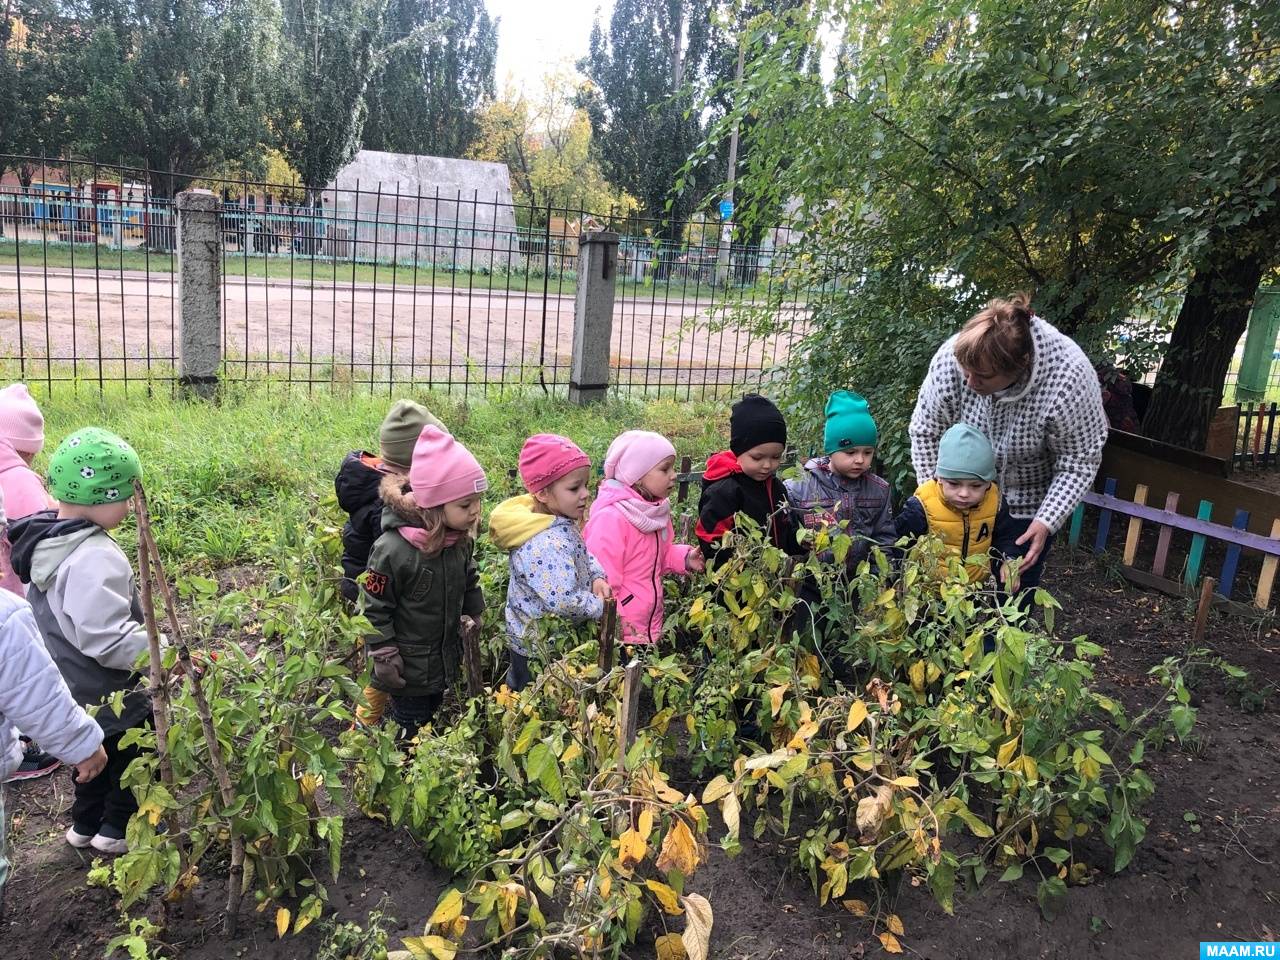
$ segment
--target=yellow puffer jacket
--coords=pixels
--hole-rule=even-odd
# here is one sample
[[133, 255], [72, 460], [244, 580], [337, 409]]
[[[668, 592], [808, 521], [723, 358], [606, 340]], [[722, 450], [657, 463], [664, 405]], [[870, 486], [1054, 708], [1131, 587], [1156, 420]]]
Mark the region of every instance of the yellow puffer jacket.
[[982, 501], [976, 506], [967, 511], [958, 510], [947, 503], [937, 480], [932, 480], [918, 488], [914, 495], [924, 509], [929, 532], [941, 538], [950, 551], [966, 559], [975, 558], [975, 562], [968, 564], [970, 580], [975, 582], [986, 578], [990, 572], [990, 552], [992, 548], [996, 517], [1000, 506], [999, 486], [993, 483]]

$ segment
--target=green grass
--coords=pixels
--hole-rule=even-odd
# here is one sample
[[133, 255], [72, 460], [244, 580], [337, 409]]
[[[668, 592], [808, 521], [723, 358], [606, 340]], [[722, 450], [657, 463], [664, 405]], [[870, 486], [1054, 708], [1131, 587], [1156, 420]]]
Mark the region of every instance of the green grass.
[[[228, 250], [223, 260], [225, 275], [303, 282], [373, 284], [484, 290], [499, 289], [541, 294], [545, 280], [535, 257], [527, 270], [501, 268], [490, 270], [457, 269], [429, 263], [371, 263], [282, 255], [243, 254]], [[0, 239], [0, 265], [21, 264], [25, 269], [94, 269], [96, 252], [90, 244], [42, 243], [23, 241], [20, 247], [13, 239]], [[173, 255], [134, 249], [116, 250], [100, 244], [95, 265], [101, 270], [172, 273]], [[618, 280], [618, 290], [632, 296], [647, 293], [658, 299], [712, 299], [712, 286], [682, 278], [669, 281], [646, 280], [638, 283], [624, 277]], [[573, 296], [576, 291], [576, 273], [553, 271], [546, 282], [550, 294]], [[734, 297], [760, 298], [767, 294], [768, 280], [764, 275], [756, 284], [731, 290]], [[716, 300], [725, 297], [724, 288], [715, 288]]]
[[[377, 428], [391, 401], [385, 396], [320, 392], [314, 395], [276, 385], [228, 386], [218, 403], [148, 396], [135, 386], [127, 398], [119, 385], [108, 385], [103, 394], [56, 389], [51, 397], [33, 385], [46, 419], [46, 446], [35, 467], [42, 472], [53, 449], [64, 436], [81, 426], [101, 425], [123, 435], [140, 453], [160, 547], [175, 570], [209, 570], [268, 558], [280, 520], [338, 526], [345, 517], [333, 501], [333, 477], [344, 455], [353, 448], [376, 449]], [[585, 408], [527, 393], [477, 401], [408, 392], [433, 410], [480, 459], [490, 478], [489, 508], [516, 488], [506, 472], [516, 465], [519, 448], [528, 435], [541, 431], [565, 433], [584, 447], [598, 467], [610, 441], [622, 430], [642, 427], [664, 432], [680, 452], [699, 459], [722, 444], [728, 408], [714, 403], [617, 401]], [[131, 521], [120, 531], [121, 546], [132, 553], [135, 541]]]

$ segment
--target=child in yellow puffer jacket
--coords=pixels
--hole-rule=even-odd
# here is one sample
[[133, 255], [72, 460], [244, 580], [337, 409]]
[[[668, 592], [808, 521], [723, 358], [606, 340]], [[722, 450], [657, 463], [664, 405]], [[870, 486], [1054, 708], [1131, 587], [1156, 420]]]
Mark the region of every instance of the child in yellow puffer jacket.
[[990, 575], [993, 552], [999, 555], [1008, 538], [1009, 515], [1002, 504], [999, 488], [995, 483], [996, 469], [993, 449], [988, 439], [974, 427], [961, 423], [949, 428], [941, 439], [935, 478], [919, 487], [905, 503], [895, 522], [898, 537], [917, 537], [929, 533], [941, 538], [951, 554], [960, 556], [965, 562], [970, 581], [976, 583], [983, 581]]

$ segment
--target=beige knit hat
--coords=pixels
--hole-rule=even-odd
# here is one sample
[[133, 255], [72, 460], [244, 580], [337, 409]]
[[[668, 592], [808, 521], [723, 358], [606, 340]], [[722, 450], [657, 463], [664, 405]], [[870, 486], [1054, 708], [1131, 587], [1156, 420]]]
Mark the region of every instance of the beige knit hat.
[[448, 432], [444, 425], [425, 407], [411, 400], [401, 399], [394, 403], [381, 424], [379, 434], [381, 454], [384, 462], [407, 471], [412, 463], [414, 448], [424, 427], [430, 424]]

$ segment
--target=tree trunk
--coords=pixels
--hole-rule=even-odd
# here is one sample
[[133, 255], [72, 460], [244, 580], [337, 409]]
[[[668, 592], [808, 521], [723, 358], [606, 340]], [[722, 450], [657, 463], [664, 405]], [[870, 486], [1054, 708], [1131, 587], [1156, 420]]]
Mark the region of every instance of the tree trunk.
[[1212, 417], [1221, 403], [1225, 382], [1236, 345], [1244, 331], [1264, 267], [1263, 258], [1252, 243], [1239, 243], [1227, 238], [1209, 250], [1195, 268], [1157, 376], [1150, 404], [1143, 422], [1143, 432], [1151, 438], [1195, 450], [1203, 450]]

